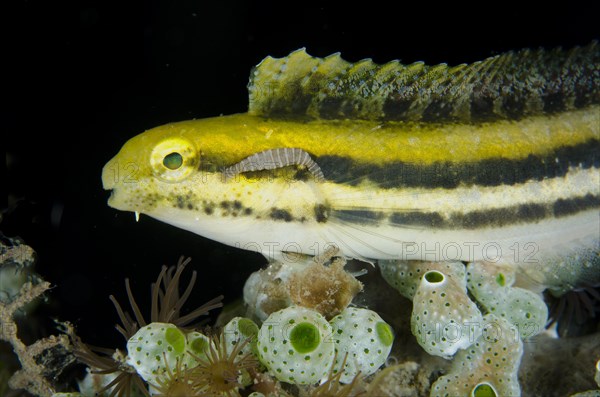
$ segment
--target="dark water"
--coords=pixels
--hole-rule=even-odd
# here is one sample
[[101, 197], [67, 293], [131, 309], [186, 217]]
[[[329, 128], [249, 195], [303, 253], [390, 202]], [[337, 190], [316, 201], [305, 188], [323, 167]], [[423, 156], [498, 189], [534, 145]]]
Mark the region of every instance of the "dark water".
[[148, 308], [150, 282], [155, 278], [163, 264], [175, 264], [180, 255], [192, 256], [192, 267], [200, 273], [195, 298], [199, 303], [223, 292], [229, 303], [238, 297], [247, 276], [266, 262], [262, 257], [218, 244], [143, 216], [138, 224], [131, 213], [119, 212], [105, 205], [109, 194], [101, 189], [100, 170], [130, 136], [163, 123], [246, 111], [247, 101], [246, 85], [250, 68], [267, 55], [282, 56], [302, 46], [312, 55], [323, 56], [339, 51], [351, 62], [371, 56], [377, 63], [391, 60], [459, 63], [470, 62], [511, 49], [583, 45], [600, 38], [595, 13], [571, 1], [557, 9], [526, 11], [504, 3], [486, 3], [485, 10], [475, 10], [478, 16], [466, 16], [466, 11], [425, 4], [419, 8], [378, 6], [374, 2], [321, 8], [295, 2], [289, 3], [290, 11], [280, 2], [272, 5], [235, 2], [187, 1], [82, 2], [65, 3], [20, 1], [2, 8], [3, 97], [10, 102], [2, 108], [2, 149], [6, 151], [7, 196], [2, 196], [1, 208], [9, 207], [0, 228], [6, 235], [23, 237], [38, 253], [37, 271], [54, 285], [49, 306], [40, 307], [39, 315], [47, 320], [40, 333], [53, 333], [49, 319], [55, 317], [75, 323], [85, 342], [114, 347], [123, 342], [112, 326], [118, 320], [107, 296], [112, 293], [125, 300], [123, 279], [129, 276], [141, 306]]

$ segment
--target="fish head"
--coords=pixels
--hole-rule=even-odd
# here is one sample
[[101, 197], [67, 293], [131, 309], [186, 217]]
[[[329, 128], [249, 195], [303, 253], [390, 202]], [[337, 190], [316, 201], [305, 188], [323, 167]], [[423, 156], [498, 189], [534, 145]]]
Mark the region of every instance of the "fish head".
[[249, 247], [259, 245], [261, 249], [247, 248], [262, 252], [268, 245], [262, 244], [263, 240], [269, 242], [284, 238], [297, 241], [295, 232], [290, 234], [290, 227], [300, 232], [315, 215], [315, 193], [313, 184], [293, 179], [297, 170], [295, 166], [229, 175], [226, 170], [251, 155], [273, 146], [285, 148], [285, 142], [272, 141], [277, 138], [269, 133], [273, 126], [258, 118], [245, 116], [225, 116], [170, 124], [152, 129], [130, 139], [103, 168], [102, 179], [104, 188], [112, 191], [108, 204], [115, 209], [147, 215], [166, 223], [232, 246]]
[[102, 181], [104, 189], [113, 191], [107, 203], [116, 209], [141, 213], [152, 214], [156, 209], [169, 204], [177, 206], [177, 197], [182, 190], [183, 186], [199, 182], [201, 171], [199, 167], [200, 159], [200, 151], [195, 141], [186, 129], [173, 124], [152, 129], [134, 137], [127, 141], [120, 150], [104, 167], [102, 171]]

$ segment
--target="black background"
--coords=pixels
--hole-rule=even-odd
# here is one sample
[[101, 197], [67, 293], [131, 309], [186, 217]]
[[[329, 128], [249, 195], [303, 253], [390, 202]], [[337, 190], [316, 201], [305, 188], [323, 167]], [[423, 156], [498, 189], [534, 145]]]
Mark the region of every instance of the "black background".
[[[405, 63], [417, 61], [455, 64], [475, 61], [504, 51], [527, 48], [585, 45], [599, 37], [597, 15], [591, 3], [559, 2], [560, 7], [547, 3], [525, 11], [525, 3], [481, 2], [472, 7], [448, 1], [444, 7], [428, 2], [397, 2], [393, 7], [386, 3], [368, 2], [317, 5], [301, 2], [257, 2], [177, 1], [86, 1], [72, 2], [10, 1], [0, 6], [2, 36], [2, 149], [6, 151], [6, 192], [0, 207], [7, 208], [0, 228], [7, 236], [20, 236], [38, 252], [37, 271], [55, 285], [47, 305], [37, 309], [41, 317], [73, 321], [85, 341], [114, 348], [123, 343], [113, 327], [117, 319], [107, 295], [112, 293], [125, 302], [124, 277], [130, 277], [135, 295], [147, 314], [150, 281], [154, 280], [163, 264], [175, 264], [180, 255], [191, 256], [199, 277], [194, 297], [197, 305], [223, 292], [228, 303], [238, 299], [246, 277], [266, 262], [261, 256], [228, 247], [143, 216], [137, 224], [132, 213], [118, 212], [105, 204], [109, 193], [102, 190], [100, 176], [102, 167], [128, 139], [146, 129], [168, 122], [246, 111], [247, 103], [246, 85], [250, 68], [267, 55], [280, 57], [303, 46], [311, 55], [324, 56], [340, 51], [346, 60], [355, 61], [369, 57], [380, 63], [398, 58]], [[39, 332], [53, 333], [48, 321]]]

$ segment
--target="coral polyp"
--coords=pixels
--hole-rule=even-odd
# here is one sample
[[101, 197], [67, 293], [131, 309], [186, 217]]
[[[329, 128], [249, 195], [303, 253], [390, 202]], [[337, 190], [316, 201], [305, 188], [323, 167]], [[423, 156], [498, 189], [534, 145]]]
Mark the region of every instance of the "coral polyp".
[[149, 385], [153, 391], [153, 396], [160, 397], [189, 397], [200, 396], [193, 384], [191, 377], [191, 372], [182, 365], [183, 360], [178, 358], [175, 363], [175, 367], [171, 367], [168, 362], [165, 355], [163, 355], [165, 372], [156, 378], [154, 383]]
[[232, 350], [222, 332], [220, 335], [212, 336], [206, 356], [200, 357], [192, 355], [197, 360], [197, 364], [191, 371], [190, 377], [193, 381], [193, 385], [200, 395], [205, 396], [240, 396], [239, 389], [245, 386], [242, 381], [245, 371], [256, 367], [258, 363], [251, 353], [240, 355], [246, 345], [251, 340], [247, 339], [236, 342]]

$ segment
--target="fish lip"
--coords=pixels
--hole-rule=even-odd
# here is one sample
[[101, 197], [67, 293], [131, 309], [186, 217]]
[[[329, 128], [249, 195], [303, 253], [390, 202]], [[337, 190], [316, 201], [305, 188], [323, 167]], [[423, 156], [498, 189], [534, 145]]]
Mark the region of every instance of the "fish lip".
[[107, 204], [112, 207], [113, 206], [112, 203], [114, 202], [115, 196], [115, 190], [113, 189], [107, 189], [105, 190], [110, 190], [110, 194], [107, 200]]

